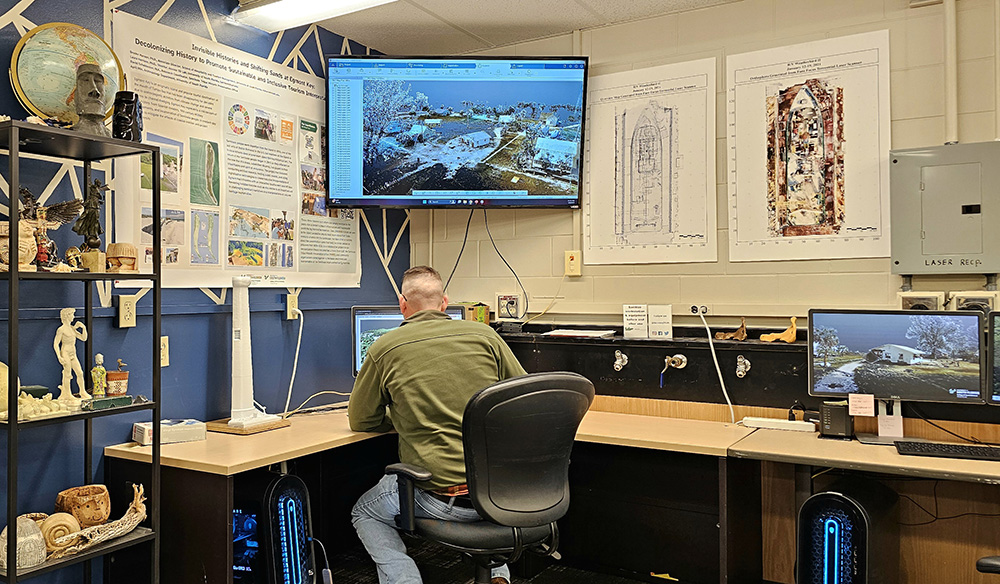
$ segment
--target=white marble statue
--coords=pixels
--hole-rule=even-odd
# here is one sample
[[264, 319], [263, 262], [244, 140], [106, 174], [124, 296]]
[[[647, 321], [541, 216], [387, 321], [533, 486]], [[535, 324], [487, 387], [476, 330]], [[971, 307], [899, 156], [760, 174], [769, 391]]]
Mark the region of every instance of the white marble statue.
[[72, 323], [75, 313], [75, 308], [63, 308], [60, 312], [61, 326], [57, 329], [53, 344], [53, 348], [62, 367], [62, 382], [59, 387], [60, 391], [58, 399], [64, 401], [71, 401], [77, 399], [71, 392], [71, 377], [75, 372], [79, 393], [79, 399], [90, 399], [91, 397], [86, 391], [82, 368], [77, 357], [75, 344], [77, 340], [86, 341], [88, 337], [88, 333], [83, 322]]

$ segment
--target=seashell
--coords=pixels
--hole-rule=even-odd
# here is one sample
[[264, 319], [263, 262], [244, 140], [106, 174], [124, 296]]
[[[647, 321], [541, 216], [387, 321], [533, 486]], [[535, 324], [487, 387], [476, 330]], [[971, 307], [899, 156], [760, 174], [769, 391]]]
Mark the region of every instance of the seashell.
[[72, 515], [68, 513], [55, 513], [42, 522], [40, 528], [48, 551], [51, 552], [67, 547], [73, 543], [72, 541], [65, 541], [60, 544], [55, 543], [56, 539], [81, 530], [80, 522]]
[[[44, 562], [46, 557], [45, 542], [40, 529], [35, 521], [28, 517], [20, 516], [16, 520], [17, 530], [16, 536], [17, 544], [16, 562], [18, 570], [34, 567]], [[0, 568], [6, 569], [7, 551], [7, 526], [0, 533]]]
[[103, 485], [87, 485], [68, 489], [58, 493], [54, 511], [70, 513], [78, 520], [82, 528], [103, 524], [107, 521], [110, 515], [110, 498], [107, 488]]

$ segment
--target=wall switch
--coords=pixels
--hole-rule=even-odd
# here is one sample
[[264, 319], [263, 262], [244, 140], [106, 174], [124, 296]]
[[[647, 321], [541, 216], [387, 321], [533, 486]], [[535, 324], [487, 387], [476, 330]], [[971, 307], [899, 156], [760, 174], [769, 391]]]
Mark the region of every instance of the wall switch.
[[118, 305], [118, 321], [117, 323], [119, 328], [128, 328], [136, 326], [136, 309], [137, 297], [134, 295], [117, 295]]
[[160, 345], [160, 363], [161, 367], [165, 367], [169, 366], [169, 336], [161, 336]]
[[299, 309], [298, 304], [298, 292], [294, 293], [288, 293], [285, 298], [286, 300], [286, 320], [293, 320], [298, 319], [298, 315], [296, 311]]
[[581, 276], [581, 250], [565, 250], [565, 264], [564, 275], [569, 276]]

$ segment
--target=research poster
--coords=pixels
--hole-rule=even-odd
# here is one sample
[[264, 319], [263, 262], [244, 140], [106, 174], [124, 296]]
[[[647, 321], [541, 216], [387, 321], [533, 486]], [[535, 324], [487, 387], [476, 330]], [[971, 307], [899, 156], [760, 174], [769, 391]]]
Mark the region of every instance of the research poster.
[[[139, 191], [140, 210], [134, 208], [135, 197], [116, 196], [116, 240], [137, 242], [141, 263], [151, 264], [154, 220], [161, 225], [164, 287], [230, 287], [233, 275], [251, 275], [256, 285], [288, 287], [359, 287], [361, 274], [359, 225], [354, 211], [326, 208], [325, 80], [200, 37], [115, 10], [112, 21], [114, 47], [127, 76], [129, 89], [137, 92], [143, 107], [144, 142], [160, 146], [160, 176], [153, 176], [151, 157], [119, 162], [114, 185], [117, 192]], [[154, 180], [160, 184], [161, 208], [158, 218], [152, 215], [152, 191]]]
[[585, 264], [705, 262], [717, 261], [716, 224], [715, 147], [716, 59], [702, 60], [593, 77], [589, 82], [587, 180], [584, 200]]
[[888, 30], [734, 55], [727, 58], [730, 261], [745, 261], [879, 257], [889, 256], [888, 157], [890, 145]]

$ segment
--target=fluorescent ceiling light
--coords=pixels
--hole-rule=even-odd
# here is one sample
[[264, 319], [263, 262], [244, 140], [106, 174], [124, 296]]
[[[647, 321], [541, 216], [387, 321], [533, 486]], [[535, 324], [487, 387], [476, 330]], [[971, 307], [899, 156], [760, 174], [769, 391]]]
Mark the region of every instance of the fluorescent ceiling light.
[[390, 3], [397, 0], [251, 0], [242, 2], [232, 16], [239, 22], [271, 33], [321, 21], [384, 4]]

